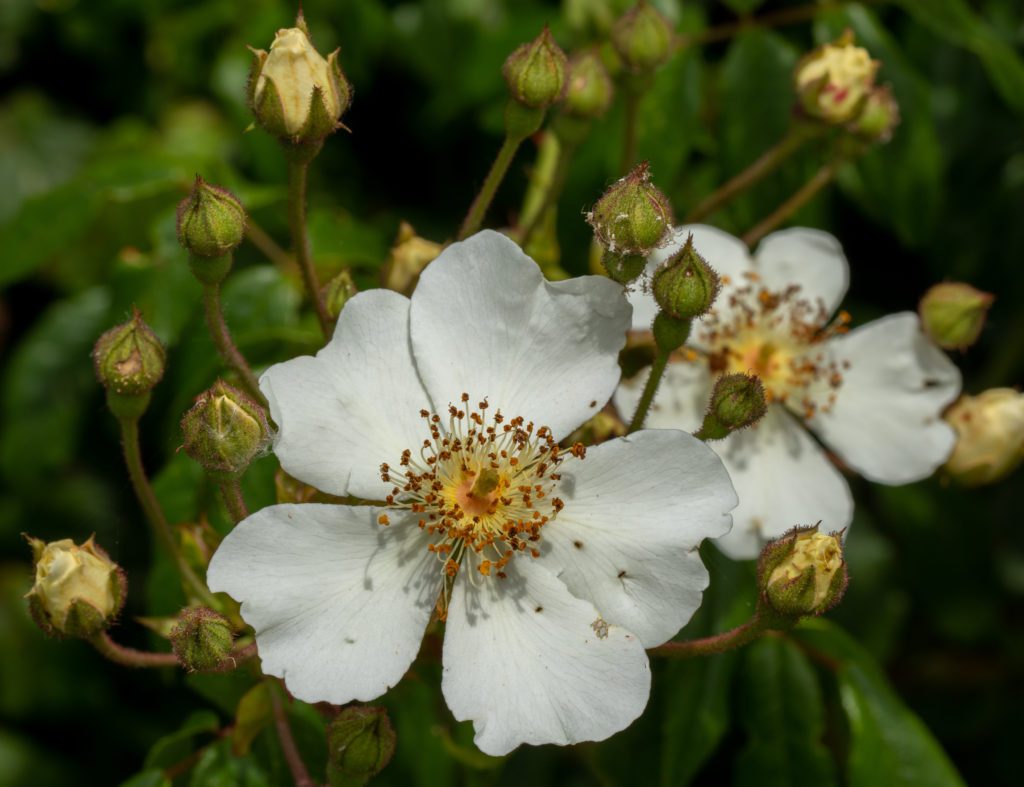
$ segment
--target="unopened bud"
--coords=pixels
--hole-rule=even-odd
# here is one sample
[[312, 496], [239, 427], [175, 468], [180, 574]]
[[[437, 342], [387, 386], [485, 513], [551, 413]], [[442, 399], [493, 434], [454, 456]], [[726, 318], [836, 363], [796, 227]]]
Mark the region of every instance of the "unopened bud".
[[875, 87], [868, 96], [861, 111], [848, 126], [850, 132], [870, 142], [883, 143], [887, 142], [892, 138], [893, 132], [900, 121], [899, 106], [889, 85]]
[[227, 619], [213, 610], [203, 607], [189, 607], [182, 610], [175, 625], [170, 631], [169, 636], [172, 648], [181, 666], [190, 672], [210, 672], [223, 670], [231, 665], [230, 660], [234, 637], [232, 629]]
[[587, 217], [597, 239], [610, 254], [621, 256], [646, 256], [661, 244], [673, 220], [672, 209], [667, 197], [652, 183], [648, 163], [643, 162], [625, 176], [612, 185], [598, 201]]
[[798, 63], [795, 74], [795, 86], [801, 105], [808, 116], [830, 124], [844, 124], [854, 119], [862, 110], [874, 86], [874, 79], [879, 65], [864, 48], [855, 45], [852, 31], [847, 31], [837, 41], [823, 45], [806, 56]]
[[251, 108], [258, 122], [272, 135], [293, 143], [317, 143], [342, 126], [339, 121], [351, 102], [352, 90], [338, 63], [338, 49], [325, 58], [312, 46], [304, 21], [300, 17], [296, 27], [278, 30], [269, 52], [253, 49], [254, 59], [249, 86]]
[[88, 638], [109, 627], [123, 606], [126, 594], [126, 581], [124, 573], [91, 538], [78, 546], [70, 538], [48, 543], [32, 538], [27, 539], [32, 549], [35, 562], [35, 584], [27, 596], [30, 611], [37, 624], [48, 634]]
[[593, 119], [603, 116], [610, 106], [614, 91], [612, 81], [597, 51], [590, 49], [576, 54], [570, 59], [568, 67], [568, 78], [563, 108], [565, 113], [581, 119]]
[[[194, 258], [220, 258], [231, 253], [242, 242], [246, 227], [246, 214], [239, 200], [229, 190], [207, 183], [198, 174], [189, 195], [179, 203], [177, 210], [177, 235], [179, 242]], [[196, 262], [200, 268], [205, 260], [200, 260]]]
[[763, 601], [775, 612], [786, 617], [797, 617], [821, 614], [831, 608], [841, 599], [848, 583], [848, 578], [840, 533], [824, 534], [816, 526], [798, 527], [764, 546], [758, 566], [758, 579]]
[[390, 250], [382, 272], [382, 284], [389, 289], [406, 294], [411, 294], [422, 272], [443, 250], [443, 245], [418, 236], [414, 228], [408, 222], [402, 221], [397, 236]]
[[923, 328], [928, 336], [941, 347], [947, 349], [966, 349], [976, 342], [984, 326], [988, 311], [994, 300], [994, 296], [963, 283], [947, 282], [932, 286], [922, 298], [918, 309]]
[[380, 773], [392, 758], [395, 750], [396, 736], [385, 709], [380, 707], [362, 706], [351, 706], [342, 710], [330, 724], [327, 734], [328, 744], [328, 763], [327, 767], [328, 783], [333, 787], [365, 782]]
[[1024, 459], [1024, 394], [1010, 388], [988, 389], [977, 396], [963, 396], [946, 412], [945, 419], [957, 431], [957, 441], [952, 454], [944, 467], [945, 472], [961, 484], [971, 487], [994, 483], [1003, 479], [1017, 468]]
[[505, 61], [502, 72], [513, 100], [529, 108], [543, 110], [561, 98], [566, 83], [567, 57], [551, 36], [549, 29], [545, 26], [540, 35], [532, 41], [520, 45]]
[[661, 310], [673, 318], [685, 320], [696, 318], [706, 313], [712, 305], [720, 288], [719, 277], [694, 248], [692, 233], [682, 248], [654, 273], [651, 286], [653, 295]]
[[145, 322], [138, 309], [134, 309], [130, 320], [109, 330], [100, 336], [94, 347], [92, 355], [98, 380], [108, 391], [125, 396], [134, 396], [148, 393], [161, 379], [165, 371], [166, 355], [163, 345]]
[[635, 73], [652, 72], [666, 62], [673, 55], [674, 37], [672, 26], [658, 10], [645, 0], [641, 0], [635, 6], [624, 14], [613, 26], [611, 36], [613, 46], [627, 68]]
[[759, 377], [738, 373], [720, 376], [712, 391], [710, 404], [702, 425], [696, 436], [703, 440], [721, 439], [733, 432], [753, 425], [763, 417], [768, 409], [764, 389]]
[[270, 429], [263, 409], [242, 392], [219, 380], [213, 387], [198, 396], [194, 405], [183, 417], [181, 425], [186, 453], [211, 473], [233, 477], [244, 471], [255, 457], [264, 450], [270, 439]]
[[358, 293], [349, 270], [345, 269], [341, 271], [328, 282], [322, 290], [322, 298], [328, 314], [333, 320], [337, 320], [342, 310], [348, 301]]

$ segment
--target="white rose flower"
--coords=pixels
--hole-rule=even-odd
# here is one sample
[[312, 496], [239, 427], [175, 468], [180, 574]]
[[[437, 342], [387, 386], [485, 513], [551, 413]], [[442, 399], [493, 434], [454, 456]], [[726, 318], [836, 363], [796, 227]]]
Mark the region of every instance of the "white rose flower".
[[398, 683], [414, 659], [434, 609], [445, 619], [442, 690], [456, 719], [474, 721], [478, 747], [491, 755], [505, 754], [522, 743], [571, 743], [604, 739], [637, 719], [647, 701], [651, 677], [645, 649], [669, 640], [696, 610], [709, 578], [696, 549], [703, 539], [727, 533], [736, 497], [721, 461], [699, 441], [680, 431], [644, 431], [588, 449], [560, 450], [556, 443], [600, 409], [619, 383], [617, 356], [630, 323], [630, 308], [621, 287], [599, 276], [547, 283], [534, 263], [508, 238], [488, 230], [449, 247], [426, 268], [411, 299], [383, 289], [360, 293], [344, 306], [332, 341], [319, 354], [272, 366], [260, 380], [279, 431], [274, 449], [287, 472], [327, 492], [380, 502], [372, 505], [275, 505], [255, 513], [229, 533], [209, 565], [209, 585], [242, 601], [241, 614], [255, 629], [264, 671], [282, 678], [299, 699], [337, 703], [373, 700]]
[[[723, 287], [710, 312], [694, 324], [685, 359], [670, 363], [646, 421], [648, 428], [699, 429], [717, 373], [741, 372], [759, 375], [770, 403], [767, 414], [756, 426], [709, 445], [722, 457], [739, 494], [733, 529], [716, 543], [730, 558], [754, 559], [766, 541], [779, 537], [796, 524], [824, 520], [842, 529], [852, 521], [853, 503], [848, 485], [806, 426], [849, 467], [872, 481], [896, 486], [929, 477], [949, 456], [956, 438], [941, 413], [960, 391], [960, 373], [947, 357], [924, 336], [916, 313], [893, 314], [846, 332], [849, 316], [842, 311], [835, 322], [828, 323], [848, 289], [848, 263], [837, 240], [827, 233], [799, 227], [774, 233], [762, 240], [753, 259], [739, 239], [707, 225], [678, 226], [667, 245], [650, 256], [649, 272], [680, 250], [691, 232], [695, 248], [723, 278]], [[629, 295], [634, 306], [633, 329], [649, 329], [658, 309], [652, 297], [639, 289]], [[621, 413], [632, 413], [639, 399], [646, 373], [621, 385], [613, 398]]]

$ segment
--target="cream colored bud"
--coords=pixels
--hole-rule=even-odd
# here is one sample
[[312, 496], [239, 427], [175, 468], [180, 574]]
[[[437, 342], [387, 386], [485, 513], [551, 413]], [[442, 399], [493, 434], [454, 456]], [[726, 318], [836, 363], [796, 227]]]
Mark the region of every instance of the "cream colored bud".
[[327, 117], [336, 122], [348, 106], [350, 89], [338, 69], [315, 49], [305, 31], [296, 27], [279, 30], [259, 70], [253, 95], [255, 107], [261, 108], [268, 80], [272, 81], [280, 103], [281, 120], [287, 133], [296, 136], [302, 132], [309, 118], [315, 92], [318, 88]]
[[116, 616], [123, 602], [123, 575], [119, 567], [97, 546], [91, 537], [79, 547], [69, 538], [45, 544], [37, 540], [30, 540], [36, 558], [34, 586], [28, 595], [38, 622], [45, 628], [49, 627], [61, 633], [73, 636], [88, 636], [104, 628]]
[[424, 268], [437, 257], [444, 248], [443, 244], [430, 241], [417, 235], [415, 230], [409, 223], [402, 221], [398, 234], [390, 251], [382, 273], [382, 283], [387, 288], [401, 293], [410, 294]]
[[835, 42], [824, 45], [801, 60], [795, 73], [795, 83], [803, 108], [810, 116], [831, 124], [841, 124], [850, 121], [860, 113], [874, 86], [874, 81], [879, 65], [865, 49], [854, 44], [852, 34], [846, 34]]
[[777, 555], [781, 558], [770, 571], [764, 588], [769, 604], [777, 611], [786, 615], [809, 615], [818, 614], [834, 605], [845, 589], [845, 563], [839, 534], [823, 534], [813, 527], [793, 531], [789, 536], [781, 539]]
[[965, 486], [979, 486], [996, 482], [1010, 474], [1024, 459], [1024, 394], [1010, 388], [996, 388], [985, 391], [977, 396], [964, 396], [949, 409], [945, 417], [957, 432], [958, 438], [954, 450], [945, 467], [947, 473]]

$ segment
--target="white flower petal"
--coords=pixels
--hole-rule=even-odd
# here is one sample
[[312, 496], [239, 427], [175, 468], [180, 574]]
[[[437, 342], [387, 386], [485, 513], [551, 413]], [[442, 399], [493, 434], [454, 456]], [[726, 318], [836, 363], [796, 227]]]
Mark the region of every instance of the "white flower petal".
[[598, 411], [613, 393], [620, 374], [616, 356], [623, 346], [631, 312], [620, 285], [602, 277], [584, 277], [556, 283], [546, 282], [537, 266], [514, 242], [494, 231], [483, 231], [460, 243], [449, 246], [423, 273], [412, 299], [411, 320], [412, 345], [417, 367], [436, 408], [443, 409], [467, 392], [473, 405], [487, 396], [491, 406], [509, 417], [520, 416], [549, 427], [558, 440]]
[[[666, 429], [678, 429], [694, 433], [701, 425], [708, 407], [713, 382], [705, 361], [700, 359], [696, 361], [672, 361], [668, 366], [644, 424], [645, 428]], [[628, 424], [634, 414], [651, 369], [647, 368], [628, 381], [623, 381], [614, 394], [613, 401], [622, 419]]]
[[829, 342], [829, 348], [837, 359], [850, 361], [850, 368], [843, 371], [843, 380], [832, 409], [814, 416], [808, 423], [853, 469], [870, 480], [888, 484], [902, 484], [928, 477], [947, 459], [955, 443], [955, 432], [941, 417], [942, 411], [960, 393], [961, 379], [958, 369], [921, 331], [917, 314], [904, 312], [876, 320]]
[[755, 254], [755, 269], [760, 275], [761, 281], [769, 290], [780, 292], [795, 284], [801, 286], [800, 297], [815, 303], [819, 298], [824, 310], [829, 316], [837, 309], [849, 286], [849, 266], [839, 241], [829, 233], [809, 228], [792, 228], [767, 235], [760, 243]]
[[426, 539], [410, 513], [388, 510], [391, 526], [377, 524], [380, 508], [307, 504], [266, 507], [243, 521], [225, 538], [209, 564], [208, 579], [211, 590], [227, 593], [242, 603], [241, 615], [255, 630], [263, 672], [283, 678], [291, 694], [307, 702], [327, 701], [335, 704], [376, 699], [398, 682], [415, 658], [440, 589], [439, 565], [426, 550]]
[[853, 512], [853, 501], [846, 481], [799, 422], [779, 405], [771, 405], [765, 417], [756, 426], [709, 444], [722, 457], [739, 497], [739, 505], [733, 512], [733, 530], [715, 542], [726, 554], [735, 559], [756, 558], [765, 542], [782, 535], [794, 526], [814, 524], [821, 519], [832, 530], [839, 530], [849, 525]]
[[519, 557], [506, 566], [507, 578], [488, 578], [475, 588], [464, 576], [458, 581], [449, 611], [443, 649], [443, 693], [455, 719], [474, 721], [476, 746], [490, 755], [504, 755], [522, 744], [567, 744], [604, 739], [628, 726], [644, 710], [650, 690], [650, 669], [644, 649], [636, 635], [602, 621], [592, 604], [575, 598], [556, 577], [529, 557]]
[[698, 608], [709, 577], [697, 550], [703, 539], [723, 536], [732, 525], [728, 512], [736, 506], [737, 497], [722, 462], [711, 449], [692, 436], [676, 430], [645, 430], [589, 448], [584, 460], [563, 464], [562, 479], [556, 492], [566, 504], [556, 519], [543, 528], [543, 565], [556, 573], [574, 595], [592, 602], [609, 623], [620, 625], [637, 635], [645, 647], [657, 646], [674, 636]]
[[[655, 269], [683, 248], [689, 234], [693, 235], [694, 248], [720, 276], [725, 276], [734, 283], [745, 281], [743, 274], [752, 270], [752, 260], [746, 246], [740, 239], [709, 225], [693, 224], [679, 226], [671, 231], [665, 244], [650, 255], [646, 272], [652, 275]], [[634, 310], [632, 324], [633, 330], [649, 330], [658, 311], [658, 306], [650, 293], [648, 281], [633, 286], [628, 295]]]
[[409, 346], [409, 300], [388, 290], [373, 290], [357, 294], [344, 308], [330, 343], [314, 357], [304, 356], [270, 367], [260, 378], [260, 388], [269, 400], [272, 417], [279, 427], [273, 448], [287, 473], [328, 493], [382, 499], [390, 487], [381, 481], [379, 467], [384, 461], [396, 466], [404, 449], [416, 449], [427, 435], [419, 412], [430, 404], [417, 375]]

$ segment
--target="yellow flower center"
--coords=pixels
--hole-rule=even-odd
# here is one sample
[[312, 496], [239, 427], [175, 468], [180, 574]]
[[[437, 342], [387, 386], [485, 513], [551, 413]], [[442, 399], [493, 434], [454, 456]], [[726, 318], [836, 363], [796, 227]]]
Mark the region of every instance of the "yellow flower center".
[[[455, 577], [467, 555], [472, 555], [476, 570], [470, 575], [506, 577], [503, 569], [518, 551], [538, 558], [542, 530], [565, 505], [554, 493], [561, 476], [556, 470], [567, 457], [583, 458], [586, 450], [578, 444], [567, 450], [560, 449], [547, 427], [537, 427], [522, 417], [506, 418], [499, 410], [490, 415], [488, 400], [480, 401], [475, 411], [468, 411], [469, 394], [462, 394], [460, 407], [450, 405], [446, 424], [439, 415], [421, 411], [431, 436], [415, 451], [408, 449], [402, 453], [398, 469], [387, 464], [381, 465], [381, 479], [394, 485], [386, 500], [388, 507], [409, 510], [419, 515], [418, 526], [433, 537], [427, 549], [440, 559], [446, 582], [438, 606], [439, 616], [444, 619]], [[390, 523], [386, 515], [380, 516], [382, 526]]]
[[758, 285], [759, 278], [755, 272], [747, 272], [748, 283], [730, 289], [725, 295], [727, 307], [720, 312], [713, 310], [703, 321], [699, 341], [707, 347], [709, 365], [713, 373], [743, 373], [757, 375], [764, 386], [768, 402], [782, 402], [804, 418], [832, 408], [848, 362], [839, 363], [829, 356], [824, 347], [825, 340], [845, 331], [850, 316], [842, 311], [833, 326], [825, 326], [828, 315], [823, 303], [814, 304], [800, 297], [800, 286], [794, 285], [781, 292], [771, 291]]

